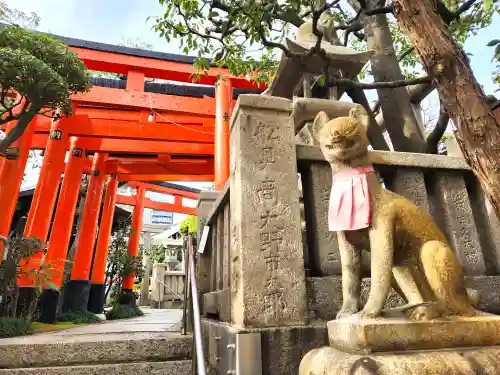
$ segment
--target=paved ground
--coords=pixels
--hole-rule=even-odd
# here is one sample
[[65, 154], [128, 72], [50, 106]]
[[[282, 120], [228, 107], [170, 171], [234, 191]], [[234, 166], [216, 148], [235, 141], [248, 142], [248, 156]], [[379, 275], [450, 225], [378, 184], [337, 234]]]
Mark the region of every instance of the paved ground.
[[103, 341], [114, 340], [152, 338], [164, 336], [166, 332], [173, 336], [178, 336], [182, 328], [182, 309], [152, 309], [141, 307], [145, 316], [134, 318], [103, 322], [99, 324], [95, 324], [54, 332], [41, 333], [29, 336], [5, 339], [0, 339], [0, 345], [32, 344], [74, 342]]

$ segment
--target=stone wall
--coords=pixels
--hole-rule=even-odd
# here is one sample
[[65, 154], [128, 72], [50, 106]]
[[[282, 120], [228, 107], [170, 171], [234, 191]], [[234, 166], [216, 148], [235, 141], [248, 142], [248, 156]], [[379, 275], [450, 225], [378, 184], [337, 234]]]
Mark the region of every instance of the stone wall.
[[[211, 229], [203, 254], [197, 254], [197, 267], [204, 326], [203, 340], [209, 367], [220, 375], [233, 370], [238, 351], [235, 337], [250, 333], [259, 333], [263, 373], [295, 374], [303, 352], [321, 345], [326, 336], [325, 322], [334, 318], [342, 303], [340, 258], [335, 234], [327, 230], [327, 210], [331, 184], [331, 172], [317, 146], [296, 145], [295, 129], [290, 117], [291, 101], [280, 98], [242, 94], [233, 113], [231, 124], [231, 155], [230, 182], [222, 192], [200, 196], [199, 214], [199, 240], [205, 224]], [[500, 223], [485, 200], [483, 192], [465, 161], [459, 157], [371, 151], [370, 156], [386, 187], [406, 197], [430, 213], [435, 219], [459, 257], [465, 272], [467, 286], [478, 291], [480, 309], [500, 314]], [[363, 295], [365, 299], [370, 283], [370, 255], [366, 252], [362, 253], [363, 276]], [[386, 306], [396, 306], [403, 302], [392, 290]], [[305, 229], [301, 222], [301, 194], [304, 205], [303, 214]], [[301, 176], [301, 192], [297, 184], [297, 174]], [[307, 343], [312, 337], [316, 342], [310, 347]]]

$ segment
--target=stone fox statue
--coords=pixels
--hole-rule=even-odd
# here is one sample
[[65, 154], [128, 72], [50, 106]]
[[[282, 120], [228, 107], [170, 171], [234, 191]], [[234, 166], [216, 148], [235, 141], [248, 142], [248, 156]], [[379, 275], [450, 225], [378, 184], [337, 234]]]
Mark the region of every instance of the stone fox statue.
[[[447, 316], [472, 316], [480, 313], [471, 304], [464, 283], [464, 279], [459, 261], [442, 233], [432, 218], [424, 211], [405, 198], [383, 188], [373, 168], [367, 152], [368, 141], [363, 119], [368, 115], [362, 106], [356, 105], [350, 112], [348, 117], [341, 117], [330, 120], [325, 112], [320, 112], [314, 121], [313, 130], [326, 160], [331, 164], [333, 179], [329, 210], [329, 225], [331, 231], [337, 231], [342, 269], [343, 305], [336, 318], [343, 318], [355, 314], [362, 319], [375, 318], [384, 314], [383, 308], [391, 286], [407, 300], [410, 319], [424, 320]], [[365, 306], [359, 312], [360, 288], [360, 253], [362, 249], [370, 250], [371, 254], [371, 289]]]

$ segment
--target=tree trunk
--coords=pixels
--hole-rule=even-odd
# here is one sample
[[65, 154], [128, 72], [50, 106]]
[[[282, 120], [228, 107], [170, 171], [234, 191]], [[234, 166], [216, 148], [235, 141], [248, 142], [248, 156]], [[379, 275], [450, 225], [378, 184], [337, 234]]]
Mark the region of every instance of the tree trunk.
[[466, 159], [471, 166], [496, 213], [500, 218], [500, 129], [493, 112], [488, 104], [484, 94], [472, 73], [466, 57], [464, 53], [453, 40], [447, 27], [437, 12], [437, 5], [435, 0], [423, 0], [419, 1], [403, 0], [394, 0], [395, 14], [401, 27], [405, 29], [422, 60], [424, 66], [428, 73], [435, 75], [435, 84], [446, 111], [455, 124], [460, 147]]
[[[404, 87], [393, 89], [378, 89], [377, 91], [384, 118], [385, 126], [390, 136], [393, 147], [396, 151], [417, 152], [425, 152], [426, 146], [424, 135], [422, 130], [416, 119], [413, 109], [410, 103], [409, 91]], [[385, 13], [373, 16], [361, 16], [367, 40], [368, 48], [376, 52], [370, 59], [372, 73], [375, 81], [391, 81], [404, 79], [397, 58], [394, 48], [391, 34]], [[366, 1], [368, 11], [380, 7], [380, 1], [376, 0]], [[350, 0], [349, 4], [358, 3]], [[358, 10], [360, 4], [356, 4]]]

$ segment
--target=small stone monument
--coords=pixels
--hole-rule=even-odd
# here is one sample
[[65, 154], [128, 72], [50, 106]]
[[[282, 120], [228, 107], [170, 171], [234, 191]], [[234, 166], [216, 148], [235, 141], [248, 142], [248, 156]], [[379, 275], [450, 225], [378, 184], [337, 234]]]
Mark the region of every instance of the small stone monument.
[[[312, 350], [302, 359], [299, 375], [325, 374], [330, 375], [372, 374], [383, 375], [449, 375], [500, 374], [500, 320], [500, 316], [484, 313], [474, 307], [473, 297], [468, 295], [459, 260], [431, 216], [404, 197], [383, 188], [372, 166], [378, 161], [370, 159], [367, 150], [368, 142], [363, 122], [367, 112], [359, 105], [355, 105], [348, 115], [331, 119], [324, 111], [318, 114], [311, 128], [332, 171], [333, 179], [329, 207], [329, 230], [337, 232], [341, 260], [343, 305], [335, 320], [328, 322], [327, 327], [330, 346]], [[363, 248], [371, 251], [371, 290], [366, 304], [360, 308], [360, 253]], [[407, 301], [406, 305], [395, 308], [383, 309], [391, 286]]]

